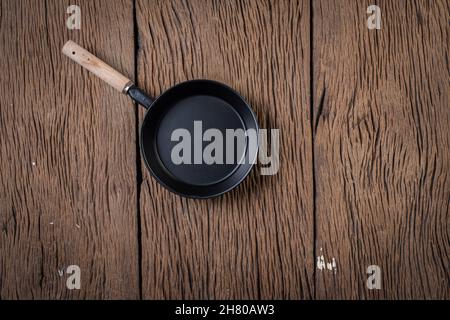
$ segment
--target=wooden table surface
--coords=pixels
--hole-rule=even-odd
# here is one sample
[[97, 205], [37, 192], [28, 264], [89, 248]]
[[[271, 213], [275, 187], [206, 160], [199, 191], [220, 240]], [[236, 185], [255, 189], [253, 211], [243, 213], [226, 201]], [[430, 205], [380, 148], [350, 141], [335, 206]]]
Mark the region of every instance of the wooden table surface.
[[[450, 262], [449, 215], [450, 193], [449, 20], [450, 0], [283, 0], [239, 1], [55, 0], [23, 1], [7, 0], [0, 3], [0, 299], [103, 298], [306, 299], [343, 298], [360, 299], [450, 298]], [[131, 78], [153, 97], [180, 81], [197, 78], [215, 79], [231, 85], [249, 101], [264, 129], [280, 128], [280, 171], [274, 176], [262, 176], [258, 165], [241, 186], [217, 200], [194, 200], [181, 198], [160, 187], [148, 173], [139, 154], [138, 130], [145, 111], [63, 56], [60, 48], [71, 38]], [[66, 8], [72, 3], [81, 6], [81, 30], [66, 29]], [[367, 29], [367, 7], [376, 3], [382, 10], [381, 30]], [[66, 288], [66, 267], [77, 264], [81, 271], [81, 290]], [[380, 266], [381, 289], [369, 290], [366, 285], [368, 265]]]

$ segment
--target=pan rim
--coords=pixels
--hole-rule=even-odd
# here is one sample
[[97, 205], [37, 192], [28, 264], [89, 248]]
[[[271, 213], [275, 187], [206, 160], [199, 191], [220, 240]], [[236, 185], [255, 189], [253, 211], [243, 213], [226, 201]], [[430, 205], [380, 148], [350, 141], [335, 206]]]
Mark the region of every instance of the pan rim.
[[[196, 79], [184, 81], [176, 84], [163, 92], [156, 98], [148, 109], [140, 126], [139, 138], [140, 138], [139, 142], [141, 155], [143, 157], [145, 165], [154, 179], [162, 186], [171, 192], [183, 197], [194, 199], [206, 199], [218, 197], [230, 191], [240, 185], [250, 173], [255, 163], [259, 148], [259, 125], [255, 113], [246, 100], [235, 90], [226, 84], [215, 80], [205, 79]], [[256, 141], [256, 147], [253, 155], [248, 158], [253, 160], [248, 164], [242, 163], [238, 165], [234, 171], [244, 165], [248, 165], [248, 167], [235, 182], [229, 187], [214, 193], [203, 195], [188, 194], [179, 191], [170, 186], [154, 172], [146, 156], [143, 141], [143, 129], [149, 117], [148, 114], [152, 107], [164, 96], [181, 86], [193, 83], [201, 83], [212, 84], [223, 88], [229, 91], [240, 99], [250, 113], [251, 119], [255, 126], [257, 140]], [[218, 184], [222, 183], [230, 178], [234, 174], [231, 174], [216, 184], [201, 187], [206, 189]]]

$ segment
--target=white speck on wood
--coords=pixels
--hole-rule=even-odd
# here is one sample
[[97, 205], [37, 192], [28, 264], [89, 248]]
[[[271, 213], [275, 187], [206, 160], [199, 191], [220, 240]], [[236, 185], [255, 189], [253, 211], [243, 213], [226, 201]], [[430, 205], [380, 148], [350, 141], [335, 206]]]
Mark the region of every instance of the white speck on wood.
[[31, 162], [32, 166], [36, 166], [36, 162], [34, 161]]
[[332, 261], [328, 263], [327, 264], [327, 269], [331, 271], [334, 271], [336, 274], [336, 263], [335, 258], [332, 258]]
[[80, 225], [79, 224], [75, 224], [75, 226], [79, 229], [80, 229]]
[[323, 255], [317, 257], [317, 267], [319, 270], [323, 270], [325, 267], [325, 260]]
[[331, 262], [326, 261], [324, 255], [321, 255], [317, 257], [317, 268], [322, 271], [323, 270], [333, 271], [335, 274], [337, 271], [337, 265], [336, 261], [334, 257], [331, 260]]
[[53, 225], [54, 224], [53, 220], [51, 223], [50, 221], [50, 225]]

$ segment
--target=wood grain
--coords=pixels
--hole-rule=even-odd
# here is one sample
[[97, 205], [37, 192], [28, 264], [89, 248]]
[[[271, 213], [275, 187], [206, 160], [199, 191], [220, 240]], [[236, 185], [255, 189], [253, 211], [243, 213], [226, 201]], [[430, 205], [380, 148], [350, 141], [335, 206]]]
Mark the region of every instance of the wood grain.
[[[449, 40], [448, 17], [449, 1], [377, 1], [382, 11], [382, 30], [368, 30], [366, 9], [374, 1], [344, 1], [322, 0], [313, 2], [314, 44], [313, 51], [314, 73], [315, 140], [316, 208], [317, 231], [316, 252], [328, 262], [335, 258], [337, 271], [317, 270], [316, 282], [317, 298], [335, 298], [368, 299], [449, 298], [449, 255], [450, 141], [448, 125], [450, 119], [449, 106]], [[366, 267], [377, 264], [381, 268], [382, 290], [367, 290], [366, 285]]]
[[137, 18], [139, 34], [138, 69], [138, 84], [154, 96], [175, 84], [187, 79], [206, 78], [224, 82], [235, 88], [250, 102], [263, 128], [281, 128], [281, 169], [275, 176], [261, 176], [258, 168], [254, 169], [251, 175], [239, 188], [220, 198], [206, 201], [180, 198], [163, 189], [144, 170], [140, 196], [142, 231], [142, 282], [144, 298], [203, 298], [207, 299], [290, 298], [311, 298], [313, 293], [313, 218], [311, 132], [309, 118], [309, 1], [152, 1], [150, 6], [147, 1], [137, 1]]
[[[449, 33], [448, 22], [449, 0], [376, 0], [382, 11], [382, 30], [367, 30], [369, 0], [229, 0], [152, 0], [76, 1], [82, 12], [81, 30], [69, 31], [66, 27], [68, 0], [0, 1], [0, 299], [168, 298], [265, 299], [367, 299], [450, 298], [450, 253], [449, 224], [450, 182]], [[255, 110], [262, 128], [281, 128], [281, 168], [275, 176], [261, 176], [258, 166], [240, 187], [220, 198], [207, 200], [183, 199], [166, 191], [150, 177], [137, 151], [137, 135], [144, 113], [127, 98], [63, 56], [60, 48], [71, 38], [155, 96], [179, 82], [199, 77], [225, 82], [241, 93]], [[59, 275], [69, 264], [81, 266], [81, 290], [66, 289], [67, 274]], [[381, 269], [381, 290], [367, 290], [367, 266], [378, 265]], [[318, 268], [317, 257], [326, 264]]]
[[[0, 79], [0, 138], [0, 299], [93, 298], [139, 298], [137, 227], [136, 178], [135, 110], [132, 103], [100, 80], [90, 75], [61, 54], [61, 47], [71, 37], [129, 76], [134, 76], [133, 8], [131, 1], [76, 1], [82, 9], [81, 31], [67, 31], [66, 24], [68, 1], [12, 1], [1, 1], [0, 28], [0, 68], [2, 72]], [[81, 290], [66, 289], [66, 273], [61, 278], [58, 272], [70, 265], [79, 265], [81, 269]]]

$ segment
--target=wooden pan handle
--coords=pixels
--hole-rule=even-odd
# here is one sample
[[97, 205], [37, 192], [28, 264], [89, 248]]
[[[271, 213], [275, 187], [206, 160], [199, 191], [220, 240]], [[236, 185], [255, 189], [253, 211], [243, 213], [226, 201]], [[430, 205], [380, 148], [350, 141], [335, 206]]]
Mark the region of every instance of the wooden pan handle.
[[132, 81], [95, 56], [74, 42], [69, 40], [65, 44], [62, 49], [63, 54], [79, 64], [113, 87], [117, 90], [123, 93], [126, 93], [128, 89], [133, 83]]

